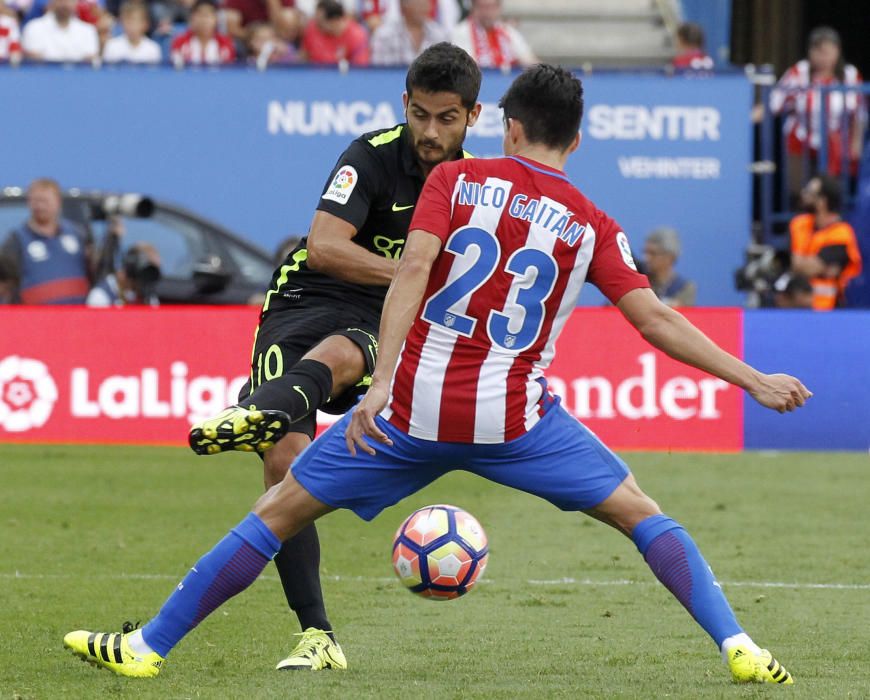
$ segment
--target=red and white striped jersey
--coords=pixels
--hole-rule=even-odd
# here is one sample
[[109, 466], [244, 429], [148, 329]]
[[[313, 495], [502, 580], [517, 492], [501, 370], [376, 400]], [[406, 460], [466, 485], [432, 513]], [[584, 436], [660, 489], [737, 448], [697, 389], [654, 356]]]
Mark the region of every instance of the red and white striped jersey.
[[[770, 108], [773, 113], [787, 115], [783, 127], [788, 137], [789, 151], [800, 154], [802, 145], [808, 141], [813, 151], [819, 148], [823, 129], [821, 122], [821, 109], [822, 99], [819, 87], [839, 85], [840, 81], [836, 79], [821, 79], [813, 78], [808, 60], [801, 60], [785, 72], [770, 95]], [[825, 128], [830, 135], [838, 139], [843, 123], [844, 113], [851, 117], [864, 112], [864, 98], [859, 89], [832, 91], [827, 94], [826, 114], [828, 123]], [[842, 84], [844, 88], [860, 88], [862, 84], [862, 76], [855, 66], [847, 63], [843, 69], [843, 79]]]
[[6, 61], [10, 59], [13, 54], [20, 54], [21, 50], [20, 35], [17, 21], [11, 17], [6, 15], [0, 15], [0, 61]]
[[430, 174], [417, 205], [411, 229], [435, 234], [444, 244], [432, 268], [421, 308], [402, 349], [383, 416], [398, 428], [419, 439], [467, 443], [501, 443], [520, 437], [539, 421], [549, 397], [542, 374], [553, 358], [556, 340], [576, 304], [583, 282], [589, 279], [614, 303], [632, 289], [650, 286], [646, 277], [636, 271], [628, 240], [617, 224], [585, 198], [561, 172], [524, 158], [456, 161], [440, 165]]
[[215, 65], [231, 63], [235, 61], [235, 49], [231, 38], [218, 32], [204, 44], [192, 31], [188, 30], [176, 37], [171, 43], [171, 58], [174, 63], [201, 65]]

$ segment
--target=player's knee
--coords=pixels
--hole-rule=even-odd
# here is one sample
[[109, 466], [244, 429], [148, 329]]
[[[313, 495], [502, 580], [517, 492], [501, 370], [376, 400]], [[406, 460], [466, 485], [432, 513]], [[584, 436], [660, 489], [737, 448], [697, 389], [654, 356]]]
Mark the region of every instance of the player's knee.
[[335, 335], [326, 339], [304, 356], [304, 359], [311, 359], [319, 361], [331, 369], [333, 382], [332, 395], [336, 396], [355, 384], [364, 375], [366, 368], [363, 352], [358, 345], [346, 337]]
[[271, 487], [256, 502], [253, 511], [282, 542], [294, 535], [317, 518], [331, 509], [315, 499], [296, 481], [292, 474], [288, 472], [282, 482]]
[[282, 541], [292, 535], [298, 527], [296, 525], [293, 510], [286, 507], [287, 489], [283, 487], [284, 481], [272, 486], [259, 498], [252, 510], [269, 528]]
[[604, 502], [590, 512], [590, 514], [624, 533], [629, 537], [636, 525], [647, 518], [661, 513], [658, 504], [641, 490], [632, 476], [629, 476]]
[[294, 460], [305, 448], [310, 442], [309, 436], [299, 433], [291, 433], [281, 440], [271, 449], [266, 452], [263, 457], [264, 465], [264, 484], [267, 489], [281, 483], [285, 477]]

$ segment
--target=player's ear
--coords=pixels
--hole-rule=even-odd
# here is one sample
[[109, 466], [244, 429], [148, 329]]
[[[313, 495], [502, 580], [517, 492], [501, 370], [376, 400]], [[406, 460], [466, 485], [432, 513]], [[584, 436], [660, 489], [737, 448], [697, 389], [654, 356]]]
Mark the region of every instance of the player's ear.
[[578, 131], [572, 143], [567, 150], [567, 154], [570, 154], [576, 151], [579, 147], [582, 140], [582, 131]]
[[524, 128], [521, 122], [515, 118], [508, 118], [508, 126], [507, 135], [511, 143], [515, 144], [526, 141]]
[[467, 127], [473, 127], [477, 121], [480, 115], [482, 108], [482, 104], [478, 102], [474, 106], [467, 114]]
[[402, 96], [403, 106], [403, 110], [406, 114], [409, 102], [409, 96], [407, 92], [408, 91], [404, 91]]

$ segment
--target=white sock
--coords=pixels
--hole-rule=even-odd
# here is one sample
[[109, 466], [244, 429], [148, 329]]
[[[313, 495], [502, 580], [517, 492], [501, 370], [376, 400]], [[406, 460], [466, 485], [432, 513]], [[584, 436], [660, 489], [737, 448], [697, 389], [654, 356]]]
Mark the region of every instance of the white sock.
[[145, 641], [141, 629], [137, 629], [128, 636], [127, 641], [133, 652], [139, 655], [144, 655], [155, 652]]
[[728, 658], [728, 653], [730, 649], [736, 646], [741, 645], [747, 646], [752, 651], [759, 654], [761, 650], [746, 633], [741, 633], [727, 638], [722, 642], [721, 651], [723, 661], [727, 666]]

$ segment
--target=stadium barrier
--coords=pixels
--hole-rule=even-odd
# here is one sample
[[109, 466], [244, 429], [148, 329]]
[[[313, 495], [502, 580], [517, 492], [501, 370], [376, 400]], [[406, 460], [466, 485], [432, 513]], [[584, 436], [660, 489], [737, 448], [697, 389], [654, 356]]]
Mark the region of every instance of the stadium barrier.
[[[15, 103], [28, 108], [0, 110], [0, 147], [6, 184], [23, 186], [36, 176], [55, 176], [64, 187], [138, 192], [173, 201], [218, 222], [271, 250], [289, 234], [304, 234], [331, 167], [353, 137], [401, 121], [404, 70], [352, 70], [346, 75], [332, 69], [298, 68], [260, 72], [242, 69], [176, 71], [170, 68], [106, 67], [99, 71], [78, 67], [28, 66], [13, 70], [0, 68], [0, 94], [15, 96]], [[752, 85], [741, 72], [694, 79], [688, 77], [596, 72], [584, 78], [586, 106], [581, 150], [568, 163], [568, 174], [583, 192], [620, 222], [639, 253], [647, 233], [657, 226], [673, 226], [684, 240], [679, 272], [698, 283], [698, 304], [739, 307], [743, 296], [734, 289], [733, 272], [740, 264], [751, 221], [751, 126], [748, 118]], [[486, 72], [480, 95], [484, 108], [477, 126], [470, 130], [466, 148], [479, 157], [501, 155], [503, 125], [497, 103], [512, 79], [499, 72]], [[583, 303], [601, 303], [596, 292], [587, 295]]]
[[[799, 169], [794, 178], [804, 184], [816, 174], [835, 175], [840, 181], [844, 197], [844, 211], [850, 212], [855, 198], [851, 180], [859, 175], [859, 163], [851, 161], [849, 147], [854, 127], [855, 112], [865, 116], [867, 102], [870, 97], [870, 85], [852, 86], [832, 85], [803, 89], [780, 90], [792, 100], [809, 100], [815, 107], [812, 119], [806, 110], [795, 110], [794, 117], [799, 129], [806, 135], [816, 129], [818, 142], [815, 153], [806, 145], [791, 166]], [[759, 219], [761, 227], [761, 243], [787, 246], [787, 239], [777, 235], [794, 215], [801, 212], [795, 210], [797, 203], [789, 200], [795, 193], [790, 191], [788, 153], [788, 132], [783, 128], [786, 121], [785, 116], [774, 113], [771, 108], [771, 96], [775, 88], [775, 77], [766, 66], [751, 77], [759, 85], [760, 103], [762, 110], [758, 149], [760, 160], [753, 164], [753, 170], [759, 177]], [[865, 134], [865, 154], [858, 161], [869, 162], [866, 153], [867, 143]], [[831, 147], [835, 141], [840, 147], [833, 153]]]
[[[739, 309], [698, 309], [686, 311], [689, 318], [729, 351], [745, 358], [763, 370], [794, 372], [816, 393], [807, 408], [785, 417], [759, 408], [737, 389], [664, 356], [647, 345], [614, 309], [577, 309], [565, 328], [547, 379], [566, 407], [615, 449], [737, 451], [745, 448], [866, 450], [870, 445], [870, 406], [865, 398], [870, 381], [870, 313], [746, 312]], [[0, 442], [47, 443], [112, 443], [184, 445], [189, 423], [217, 412], [233, 401], [249, 370], [246, 362], [258, 313], [253, 308], [69, 309], [6, 307], [0, 312]], [[848, 340], [828, 343], [827, 337]], [[322, 414], [324, 428], [330, 417]]]

